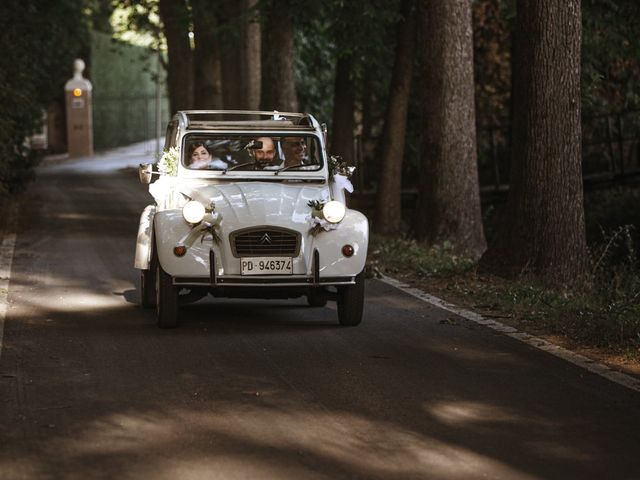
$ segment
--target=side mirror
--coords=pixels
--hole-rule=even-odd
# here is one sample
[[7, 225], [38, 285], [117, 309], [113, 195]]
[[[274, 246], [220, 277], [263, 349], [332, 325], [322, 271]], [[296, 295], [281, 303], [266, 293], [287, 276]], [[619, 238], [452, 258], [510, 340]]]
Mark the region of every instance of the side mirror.
[[327, 125], [328, 124], [325, 123], [321, 124], [321, 128], [323, 136], [324, 143], [326, 149], [328, 138], [328, 130]]
[[144, 184], [150, 184], [151, 182], [152, 175], [153, 173], [152, 164], [146, 163], [144, 164], [140, 164], [139, 167], [139, 178], [141, 183]]

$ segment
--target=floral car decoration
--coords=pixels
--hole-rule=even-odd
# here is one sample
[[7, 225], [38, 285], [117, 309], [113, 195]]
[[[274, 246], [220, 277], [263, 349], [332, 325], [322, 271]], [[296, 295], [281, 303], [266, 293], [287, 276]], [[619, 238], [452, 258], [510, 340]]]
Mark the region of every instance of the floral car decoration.
[[364, 297], [364, 268], [368, 245], [368, 221], [361, 213], [346, 207], [345, 193], [354, 191], [350, 179], [354, 169], [326, 151], [326, 130], [311, 115], [298, 113], [229, 111], [183, 111], [176, 114], [168, 125], [163, 154], [156, 164], [141, 165], [139, 174], [154, 200], [141, 214], [134, 265], [140, 270], [140, 294], [143, 307], [155, 307], [158, 327], [176, 327], [180, 317], [188, 315], [185, 305], [208, 296], [217, 297], [275, 299], [305, 297], [309, 306], [320, 307], [331, 301], [337, 302], [338, 323], [342, 325], [357, 325], [362, 321]]

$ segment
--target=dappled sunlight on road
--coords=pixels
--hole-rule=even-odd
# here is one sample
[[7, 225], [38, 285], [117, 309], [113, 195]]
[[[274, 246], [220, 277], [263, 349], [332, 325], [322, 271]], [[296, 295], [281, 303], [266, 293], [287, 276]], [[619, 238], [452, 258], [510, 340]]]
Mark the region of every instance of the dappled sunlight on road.
[[[132, 297], [136, 287], [130, 283], [122, 281], [104, 279], [96, 280], [94, 285], [88, 285], [86, 280], [80, 279], [61, 279], [51, 275], [44, 277], [40, 277], [36, 284], [31, 280], [23, 279], [22, 275], [16, 274], [12, 280], [12, 289], [15, 293], [11, 297], [10, 316], [17, 319], [36, 315], [40, 316], [66, 312], [68, 313], [83, 312], [90, 314], [106, 309], [131, 308], [128, 297]], [[15, 288], [21, 284], [21, 288]]]
[[[221, 406], [211, 413], [185, 409], [155, 414], [143, 413], [116, 414], [95, 421], [69, 439], [54, 440], [49, 448], [61, 451], [76, 451], [80, 456], [121, 455], [146, 456], [145, 467], [135, 466], [136, 471], [144, 468], [148, 478], [182, 478], [196, 478], [203, 468], [213, 469], [219, 478], [246, 476], [262, 472], [261, 477], [277, 478], [280, 473], [296, 471], [307, 476], [311, 472], [301, 466], [319, 461], [332, 466], [331, 470], [356, 471], [363, 475], [397, 478], [417, 478], [429, 471], [429, 478], [455, 479], [472, 477], [479, 471], [491, 471], [504, 478], [527, 478], [529, 477], [494, 459], [474, 452], [466, 448], [417, 433], [390, 422], [378, 421], [348, 412], [329, 412], [324, 410], [260, 406], [242, 404], [233, 406]], [[179, 462], [160, 453], [179, 450], [182, 445], [201, 446], [202, 457]]]
[[507, 408], [476, 402], [448, 401], [431, 404], [425, 404], [424, 408], [429, 413], [443, 423], [453, 426], [464, 426], [465, 424], [488, 423], [504, 423], [523, 424], [537, 422], [541, 421], [525, 417], [519, 415]]

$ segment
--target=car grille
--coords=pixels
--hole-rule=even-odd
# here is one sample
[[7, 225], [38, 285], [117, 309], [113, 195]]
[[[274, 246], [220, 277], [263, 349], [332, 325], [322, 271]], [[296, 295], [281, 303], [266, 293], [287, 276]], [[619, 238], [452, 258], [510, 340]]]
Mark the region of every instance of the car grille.
[[230, 243], [234, 257], [259, 256], [298, 256], [300, 247], [300, 233], [295, 231], [282, 228], [272, 227], [259, 227], [235, 231], [230, 234]]

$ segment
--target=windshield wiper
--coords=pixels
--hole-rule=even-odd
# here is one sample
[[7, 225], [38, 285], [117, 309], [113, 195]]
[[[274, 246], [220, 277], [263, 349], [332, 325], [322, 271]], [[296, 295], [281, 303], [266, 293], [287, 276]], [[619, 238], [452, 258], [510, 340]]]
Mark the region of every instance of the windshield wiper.
[[246, 162], [230, 167], [232, 168], [228, 168], [222, 172], [224, 174], [229, 171], [231, 171], [241, 167], [252, 165], [254, 165], [257, 163], [255, 162]]

